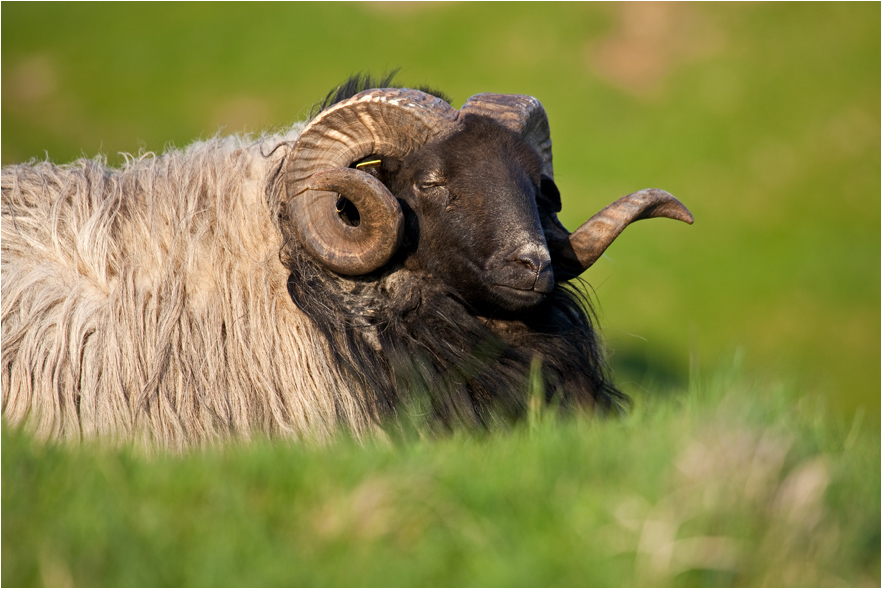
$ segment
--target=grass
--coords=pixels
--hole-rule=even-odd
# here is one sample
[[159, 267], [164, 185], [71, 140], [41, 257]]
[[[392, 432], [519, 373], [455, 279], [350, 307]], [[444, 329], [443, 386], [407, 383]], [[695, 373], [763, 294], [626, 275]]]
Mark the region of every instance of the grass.
[[189, 586], [498, 586], [769, 585], [773, 586], [878, 585], [880, 578], [880, 440], [877, 432], [856, 421], [833, 424], [819, 403], [786, 388], [752, 383], [737, 371], [722, 371], [706, 381], [662, 397], [641, 395], [632, 414], [619, 419], [559, 418], [536, 409], [529, 420], [513, 430], [360, 444], [342, 438], [322, 447], [266, 440], [203, 450], [182, 456], [159, 455], [149, 458], [129, 449], [44, 444], [4, 425], [2, 465], [2, 585]]

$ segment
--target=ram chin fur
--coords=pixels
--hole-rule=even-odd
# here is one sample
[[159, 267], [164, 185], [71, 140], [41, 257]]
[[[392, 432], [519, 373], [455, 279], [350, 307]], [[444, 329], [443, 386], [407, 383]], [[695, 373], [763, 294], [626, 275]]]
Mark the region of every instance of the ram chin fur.
[[447, 429], [460, 425], [490, 427], [524, 416], [530, 399], [531, 371], [539, 367], [547, 402], [569, 408], [589, 408], [602, 411], [620, 411], [628, 402], [607, 377], [602, 347], [593, 326], [590, 303], [582, 292], [570, 284], [557, 285], [543, 302], [522, 313], [479, 313], [441, 281], [423, 272], [395, 262], [367, 277], [346, 277], [328, 273], [294, 245], [284, 249], [283, 259], [292, 272], [287, 285], [293, 301], [312, 319], [330, 343], [337, 362], [350, 378], [372, 392], [372, 415], [396, 415], [396, 422], [414, 423], [436, 429]]

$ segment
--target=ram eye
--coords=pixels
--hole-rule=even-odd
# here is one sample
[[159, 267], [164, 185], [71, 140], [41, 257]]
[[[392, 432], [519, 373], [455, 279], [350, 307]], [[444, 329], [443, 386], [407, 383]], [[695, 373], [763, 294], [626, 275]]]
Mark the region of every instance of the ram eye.
[[428, 172], [420, 175], [414, 178], [416, 186], [419, 190], [430, 190], [434, 188], [446, 186], [446, 179], [443, 174], [436, 172]]

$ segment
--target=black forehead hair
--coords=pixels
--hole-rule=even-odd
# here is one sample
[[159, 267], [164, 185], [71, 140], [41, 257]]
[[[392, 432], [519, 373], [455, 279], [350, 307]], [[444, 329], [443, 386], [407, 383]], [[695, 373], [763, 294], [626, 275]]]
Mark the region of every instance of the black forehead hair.
[[[381, 76], [374, 76], [368, 73], [357, 73], [352, 75], [343, 83], [329, 92], [326, 97], [312, 108], [310, 118], [314, 118], [317, 114], [335, 104], [352, 97], [365, 90], [376, 88], [406, 88], [394, 80], [399, 70], [395, 69]], [[443, 92], [425, 85], [413, 88], [451, 103], [451, 99]]]
[[490, 117], [469, 113], [460, 119], [460, 131], [440, 141], [448, 154], [462, 154], [469, 160], [461, 162], [468, 167], [475, 165], [472, 159], [475, 150], [485, 149], [490, 145], [494, 146], [506, 156], [512, 158], [536, 180], [540, 178], [542, 166], [541, 158], [534, 148], [519, 134], [509, 129]]

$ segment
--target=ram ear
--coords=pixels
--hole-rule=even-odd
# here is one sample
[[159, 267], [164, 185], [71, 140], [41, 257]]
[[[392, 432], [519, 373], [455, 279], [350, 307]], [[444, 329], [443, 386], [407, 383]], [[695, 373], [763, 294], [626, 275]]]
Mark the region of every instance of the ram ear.
[[557, 214], [562, 208], [560, 193], [552, 178], [543, 174], [540, 179], [539, 192], [536, 199], [540, 221], [551, 256], [555, 280], [559, 282], [573, 278], [575, 274], [568, 270], [571, 265], [564, 260], [560, 252], [570, 250], [569, 241], [569, 232], [558, 220]]
[[560, 193], [552, 178], [543, 174], [541, 177], [539, 186], [540, 190], [537, 198], [537, 202], [540, 207], [544, 207], [555, 213], [560, 212], [562, 208]]
[[381, 170], [384, 162], [379, 156], [371, 155], [350, 166], [381, 180]]
[[372, 176], [387, 185], [389, 180], [397, 173], [401, 165], [401, 159], [396, 157], [386, 156], [370, 155], [350, 165], [350, 167], [366, 173]]

